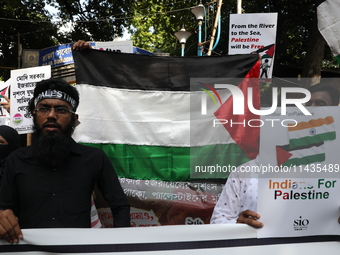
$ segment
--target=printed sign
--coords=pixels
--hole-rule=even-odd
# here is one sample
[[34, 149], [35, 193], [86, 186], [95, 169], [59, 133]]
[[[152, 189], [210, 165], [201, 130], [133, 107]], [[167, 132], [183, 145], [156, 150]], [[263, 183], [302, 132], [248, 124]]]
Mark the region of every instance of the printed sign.
[[248, 54], [252, 52], [261, 54], [262, 60], [260, 78], [268, 79], [272, 77], [273, 63], [274, 59], [277, 22], [277, 13], [254, 13], [250, 14], [230, 14], [229, 54]]
[[11, 73], [11, 99], [10, 103], [11, 109], [11, 126], [18, 131], [19, 134], [33, 133], [33, 125], [32, 120], [27, 110], [28, 108], [28, 103], [33, 96], [33, 93], [36, 83], [42, 80], [47, 79], [51, 77], [51, 66], [43, 66], [41, 67], [35, 67], [23, 69], [12, 70]]
[[129, 53], [133, 53], [133, 45], [132, 41], [113, 41], [109, 42], [95, 42], [93, 48], [96, 49], [103, 50], [120, 52]]
[[340, 115], [336, 107], [306, 107], [313, 114], [309, 116], [300, 114], [295, 108], [290, 109], [288, 116], [282, 116], [279, 111], [272, 114], [272, 118], [284, 124], [273, 127], [267, 126], [261, 127], [260, 156], [258, 171], [258, 212], [261, 216], [260, 221], [264, 222], [264, 227], [258, 230], [258, 237], [285, 237], [319, 235], [340, 235], [340, 229], [338, 219], [340, 215], [339, 207], [340, 177], [339, 179], [340, 168], [338, 151], [340, 150], [339, 138], [340, 130]]

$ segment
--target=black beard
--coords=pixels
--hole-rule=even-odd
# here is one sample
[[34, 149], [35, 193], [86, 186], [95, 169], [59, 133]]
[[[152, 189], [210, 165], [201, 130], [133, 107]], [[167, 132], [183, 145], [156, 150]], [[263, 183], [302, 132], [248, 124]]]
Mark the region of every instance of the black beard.
[[43, 134], [41, 128], [37, 124], [34, 117], [34, 132], [32, 135], [32, 153], [34, 158], [38, 159], [41, 163], [49, 165], [55, 165], [61, 162], [66, 158], [69, 153], [70, 149], [70, 145], [72, 140], [73, 126], [72, 122], [67, 126], [65, 128], [61, 133], [51, 133]]

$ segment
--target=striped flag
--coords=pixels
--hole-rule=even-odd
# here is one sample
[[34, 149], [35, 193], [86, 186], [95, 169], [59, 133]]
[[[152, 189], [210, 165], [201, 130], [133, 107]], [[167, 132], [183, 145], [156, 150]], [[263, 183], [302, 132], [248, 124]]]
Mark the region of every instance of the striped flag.
[[299, 122], [296, 126], [292, 126], [288, 127], [289, 144], [284, 146], [277, 146], [278, 165], [288, 166], [295, 165], [305, 165], [310, 164], [316, 162], [321, 162], [325, 161], [325, 154], [324, 141], [331, 141], [336, 139], [336, 136], [334, 120], [332, 116], [329, 116], [325, 118], [313, 119], [307, 122]]
[[340, 9], [340, 4], [338, 0], [319, 0], [319, 5], [318, 3], [317, 9], [318, 27], [320, 32], [328, 44], [332, 52], [339, 64], [340, 64], [340, 15], [339, 17]]
[[[209, 109], [205, 119], [191, 120], [190, 115], [200, 115], [200, 107], [195, 108], [197, 112], [193, 113], [192, 104], [199, 105], [203, 91], [190, 91], [190, 78], [241, 78], [245, 77], [257, 62], [257, 55], [251, 54], [220, 57], [203, 57], [175, 58], [129, 54], [92, 50], [72, 52], [75, 62], [77, 86], [80, 96], [80, 104], [77, 112], [81, 123], [74, 133], [74, 137], [77, 142], [100, 148], [106, 152], [114, 166], [132, 206], [132, 219], [144, 220], [143, 225], [188, 224], [199, 224], [208, 223], [214, 206], [225, 180], [197, 180], [190, 178], [190, 160], [196, 157], [202, 163], [207, 156], [212, 156], [215, 164], [237, 166], [249, 160], [247, 155], [222, 125], [213, 128], [212, 123], [216, 109]], [[223, 103], [231, 94], [220, 92]], [[187, 213], [186, 217], [179, 216], [176, 208]], [[201, 139], [190, 140], [193, 136]], [[191, 153], [195, 147], [195, 156]]]
[[0, 98], [5, 98], [2, 96], [6, 95], [6, 94], [8, 87], [3, 88], [5, 89], [0, 90]]

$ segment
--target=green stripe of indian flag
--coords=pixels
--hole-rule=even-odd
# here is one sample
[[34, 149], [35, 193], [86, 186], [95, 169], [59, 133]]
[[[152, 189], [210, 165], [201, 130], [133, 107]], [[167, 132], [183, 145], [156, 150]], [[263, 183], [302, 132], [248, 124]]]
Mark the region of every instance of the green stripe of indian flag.
[[307, 122], [301, 122], [297, 124], [297, 126], [288, 128], [289, 132], [288, 131], [289, 141], [289, 145], [291, 149], [300, 146], [307, 146], [325, 141], [332, 140], [336, 138], [334, 119], [330, 116], [327, 117], [322, 119], [322, 118], [316, 120], [314, 119]]
[[[304, 165], [309, 164], [315, 162], [320, 162], [320, 158], [322, 154], [325, 154], [325, 149], [324, 144], [322, 144], [318, 146], [314, 146], [307, 148], [296, 150], [292, 150], [288, 152], [292, 154], [293, 155], [289, 158], [290, 159], [282, 164], [286, 166], [291, 165]], [[313, 155], [314, 156], [316, 157], [314, 159]], [[324, 155], [323, 158], [325, 157]], [[317, 161], [312, 161], [315, 160]]]
[[[152, 91], [119, 89], [81, 84], [77, 86], [81, 100], [77, 111], [81, 124], [76, 129], [74, 135], [75, 140], [82, 143], [115, 144], [145, 145], [175, 147], [182, 147], [201, 146], [219, 144], [231, 144], [235, 143], [221, 123], [213, 126], [213, 121], [216, 117], [212, 114], [220, 105], [218, 104], [214, 105], [212, 100], [208, 100], [207, 115], [201, 115], [201, 97], [205, 92], [201, 91], [194, 93], [189, 92], [167, 91]], [[219, 93], [223, 102], [229, 97], [228, 89]], [[194, 141], [190, 141], [190, 136], [199, 138]]]
[[291, 149], [297, 147], [303, 146], [307, 146], [325, 141], [335, 140], [336, 136], [336, 134], [334, 130], [333, 132], [329, 132], [316, 135], [312, 136], [307, 136], [300, 138], [295, 139], [291, 139], [289, 140], [289, 144]]

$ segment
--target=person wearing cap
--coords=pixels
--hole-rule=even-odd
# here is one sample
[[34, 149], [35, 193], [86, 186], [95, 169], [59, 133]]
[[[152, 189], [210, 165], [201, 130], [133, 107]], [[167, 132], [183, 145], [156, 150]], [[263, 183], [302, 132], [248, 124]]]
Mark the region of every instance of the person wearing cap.
[[34, 92], [33, 97], [29, 103], [29, 111], [33, 118], [34, 132], [32, 136], [32, 145], [16, 150], [7, 158], [0, 193], [0, 237], [11, 243], [17, 243], [23, 236], [21, 229], [28, 228], [91, 228], [90, 212], [91, 204], [91, 196], [95, 183], [106, 199], [111, 209], [114, 220], [114, 227], [130, 227], [130, 207], [110, 160], [102, 150], [78, 144], [71, 137], [74, 129], [79, 122], [76, 112], [79, 102], [79, 95], [77, 90], [62, 80], [48, 79], [37, 83]]

